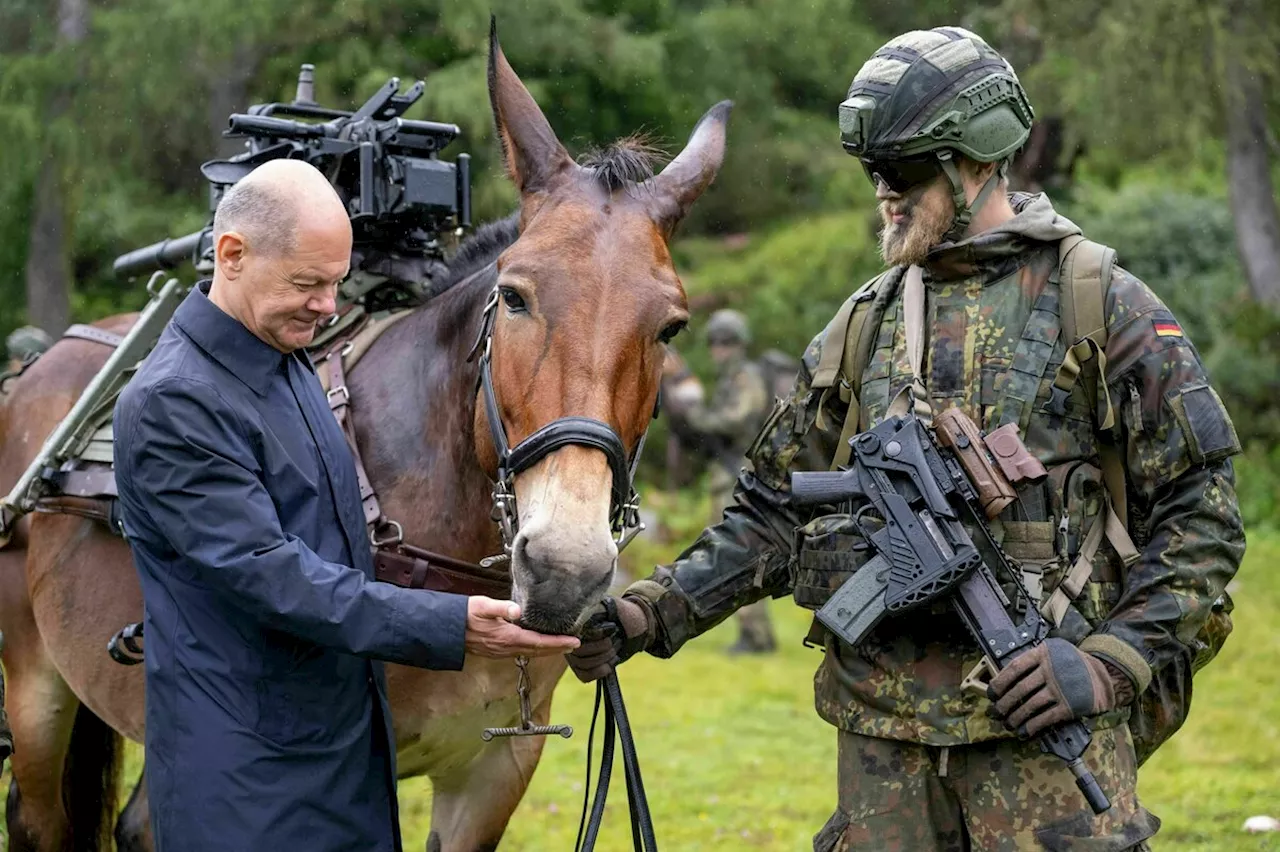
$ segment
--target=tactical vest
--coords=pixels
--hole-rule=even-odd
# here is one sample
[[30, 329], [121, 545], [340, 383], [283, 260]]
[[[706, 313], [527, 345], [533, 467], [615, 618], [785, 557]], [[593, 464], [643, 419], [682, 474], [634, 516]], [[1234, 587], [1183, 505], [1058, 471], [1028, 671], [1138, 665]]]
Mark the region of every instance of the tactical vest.
[[[1114, 600], [1081, 597], [1095, 571], [1095, 558], [1105, 537], [1120, 561], [1120, 576], [1102, 578], [1123, 589], [1125, 570], [1140, 556], [1128, 530], [1144, 527], [1143, 519], [1131, 519], [1123, 460], [1117, 446], [1099, 435], [1097, 450], [1100, 471], [1087, 464], [1066, 465], [1051, 471], [1052, 487], [1062, 495], [1063, 516], [1059, 531], [1050, 523], [1003, 522], [1004, 547], [1023, 568], [1025, 581], [1058, 634], [1078, 643], [1107, 613]], [[1080, 384], [1090, 405], [1096, 435], [1111, 430], [1116, 419], [1107, 387], [1105, 302], [1115, 260], [1115, 251], [1075, 234], [1060, 241], [1058, 268], [1034, 305], [1009, 367], [1001, 378], [1001, 392], [991, 415], [992, 427], [1015, 422], [1025, 434], [1060, 332], [1065, 342], [1065, 356], [1054, 374], [1045, 411], [1062, 415], [1073, 388]], [[849, 441], [859, 430], [863, 408], [863, 380], [874, 351], [891, 346], [892, 323], [885, 324], [903, 304], [895, 299], [903, 276], [897, 268], [871, 280], [846, 301], [828, 331], [827, 341], [844, 340], [844, 346], [825, 346], [812, 377], [811, 388], [825, 399], [836, 392], [848, 407], [830, 469], [846, 466], [850, 451]], [[1198, 652], [1189, 670], [1173, 664], [1155, 672], [1151, 685], [1137, 699], [1128, 720], [1140, 764], [1180, 727], [1191, 704], [1190, 676], [1215, 656], [1231, 630], [1230, 605], [1215, 611], [1197, 637]], [[1040, 593], [1039, 576], [1060, 558], [1055, 548], [1055, 532], [1065, 537], [1084, 532], [1086, 512], [1094, 520], [1075, 550], [1076, 556], [1046, 597]], [[818, 519], [814, 543], [820, 551], [852, 539], [836, 519]], [[833, 588], [806, 589], [797, 584], [797, 603], [816, 610]], [[1095, 504], [1092, 511], [1065, 508]]]

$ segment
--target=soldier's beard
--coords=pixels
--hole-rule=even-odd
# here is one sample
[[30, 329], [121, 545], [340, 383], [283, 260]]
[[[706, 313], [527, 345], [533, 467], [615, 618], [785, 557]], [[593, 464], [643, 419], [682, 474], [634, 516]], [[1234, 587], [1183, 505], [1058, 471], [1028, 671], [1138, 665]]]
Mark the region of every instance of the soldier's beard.
[[[889, 266], [922, 264], [930, 249], [939, 244], [950, 227], [954, 216], [954, 205], [948, 190], [935, 183], [922, 191], [911, 192], [899, 199], [882, 201], [879, 206], [883, 227], [880, 233], [880, 251], [883, 259]], [[893, 222], [894, 213], [904, 216], [901, 222]]]

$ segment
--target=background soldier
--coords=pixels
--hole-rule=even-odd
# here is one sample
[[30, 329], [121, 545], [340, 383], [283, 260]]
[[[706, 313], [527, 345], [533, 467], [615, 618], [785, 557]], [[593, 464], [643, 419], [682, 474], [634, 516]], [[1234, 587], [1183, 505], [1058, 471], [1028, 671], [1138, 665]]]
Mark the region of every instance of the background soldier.
[[[749, 359], [750, 330], [746, 318], [738, 311], [723, 308], [713, 313], [707, 323], [705, 335], [716, 370], [715, 386], [708, 404], [693, 400], [685, 406], [668, 408], [675, 429], [701, 445], [712, 460], [709, 486], [711, 499], [711, 524], [718, 523], [724, 510], [732, 501], [734, 484], [743, 465], [745, 452], [758, 430], [773, 398], [760, 367]], [[729, 654], [773, 652], [776, 643], [765, 600], [760, 600], [738, 609], [739, 638], [729, 649]]]
[[51, 346], [53, 341], [48, 334], [38, 327], [27, 325], [19, 328], [10, 333], [6, 339], [6, 346], [9, 371], [15, 370], [28, 360], [41, 354]]
[[[864, 287], [808, 346], [794, 391], [778, 403], [747, 455], [750, 467], [735, 489], [735, 503], [674, 563], [631, 585], [617, 603], [617, 631], [595, 615], [570, 661], [581, 680], [595, 679], [640, 650], [665, 658], [745, 604], [790, 589], [799, 605], [815, 610], [870, 557], [867, 544], [849, 515], [803, 516], [790, 502], [789, 478], [807, 433], [822, 436], [829, 460], [847, 458], [846, 438], [883, 420], [901, 400], [923, 417], [956, 406], [986, 430], [1014, 422], [1050, 476], [1026, 487], [992, 526], [1054, 627], [1048, 640], [1011, 660], [984, 695], [960, 689], [981, 654], [944, 599], [886, 619], [855, 650], [816, 629], [809, 637], [826, 648], [815, 683], [817, 712], [838, 729], [839, 808], [813, 842], [815, 850], [902, 850], [1143, 849], [1160, 824], [1136, 799], [1136, 766], [1180, 725], [1189, 707], [1191, 674], [1216, 653], [1230, 628], [1227, 586], [1245, 550], [1230, 458], [1241, 450], [1230, 420], [1179, 322], [1144, 284], [1078, 239], [1080, 231], [1041, 196], [1007, 195], [1006, 165], [1028, 136], [1032, 110], [1011, 66], [979, 37], [961, 28], [904, 33], [884, 46], [859, 70], [839, 111], [844, 148], [859, 158], [880, 199], [882, 255], [892, 268]], [[1029, 739], [1057, 721], [1086, 718], [1093, 738], [1083, 757], [1112, 804], [1103, 814], [1091, 814], [1065, 765]], [[1061, 329], [1094, 316], [1071, 340]], [[913, 359], [906, 343], [918, 335], [923, 344]]]

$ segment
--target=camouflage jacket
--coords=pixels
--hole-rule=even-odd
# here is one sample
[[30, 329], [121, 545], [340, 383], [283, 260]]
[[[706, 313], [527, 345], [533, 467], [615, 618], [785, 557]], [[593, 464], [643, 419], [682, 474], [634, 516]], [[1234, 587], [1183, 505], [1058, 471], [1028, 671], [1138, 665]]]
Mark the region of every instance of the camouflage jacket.
[[704, 405], [694, 405], [680, 415], [687, 427], [707, 441], [721, 467], [731, 471], [730, 482], [742, 465], [743, 456], [769, 410], [771, 399], [762, 371], [758, 365], [744, 358], [725, 363], [718, 368], [716, 383], [709, 401]]
[[[1080, 229], [1056, 214], [1045, 197], [1014, 196], [1016, 218], [995, 229], [935, 251], [926, 262], [926, 380], [934, 412], [958, 405], [986, 430], [1010, 420], [1021, 423], [1026, 444], [1051, 472], [1046, 484], [1023, 490], [999, 523], [1010, 556], [1043, 566], [1046, 592], [1060, 582], [1090, 527], [1103, 521], [1099, 441], [1111, 441], [1124, 459], [1138, 561], [1126, 567], [1106, 541], [1093, 561], [1093, 575], [1055, 632], [1121, 667], [1143, 692], [1154, 672], [1196, 653], [1194, 638], [1238, 567], [1245, 548], [1230, 459], [1240, 449], [1227, 413], [1210, 386], [1199, 356], [1167, 308], [1140, 280], [1116, 266], [1107, 295], [1106, 389], [1116, 415], [1114, 428], [1104, 432], [1083, 383], [1074, 387], [1062, 417], [1042, 410], [1066, 347], [1058, 338], [1057, 242]], [[652, 654], [666, 657], [749, 601], [792, 593], [801, 605], [815, 609], [868, 555], [859, 537], [800, 511], [789, 501], [789, 478], [807, 435], [814, 433], [831, 459], [847, 407], [838, 394], [811, 392], [810, 378], [828, 341], [829, 327], [809, 344], [793, 392], [776, 404], [748, 452], [749, 463], [719, 524], [709, 529], [676, 560], [628, 590], [652, 602], [660, 625]], [[857, 650], [830, 640], [815, 680], [817, 712], [829, 722], [851, 732], [938, 745], [954, 745], [1009, 736], [985, 714], [988, 701], [958, 688], [980, 654], [956, 618], [942, 603], [883, 621]], [[861, 384], [861, 429], [884, 418], [889, 402], [910, 380], [899, 291], [888, 303]], [[802, 564], [793, 547], [806, 523], [818, 543], [834, 539], [847, 556]], [[897, 289], [904, 270], [896, 267], [881, 284]]]

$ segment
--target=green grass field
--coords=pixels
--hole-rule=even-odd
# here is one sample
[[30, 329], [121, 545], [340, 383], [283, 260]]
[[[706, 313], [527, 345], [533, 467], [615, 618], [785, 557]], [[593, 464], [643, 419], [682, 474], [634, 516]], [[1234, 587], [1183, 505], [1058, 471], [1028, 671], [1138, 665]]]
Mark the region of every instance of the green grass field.
[[[694, 642], [669, 662], [640, 656], [620, 671], [661, 848], [683, 852], [748, 849], [803, 850], [834, 807], [834, 733], [811, 709], [811, 679], [819, 654], [800, 645], [808, 615], [784, 599], [770, 604], [783, 649], [768, 658], [726, 658], [721, 651], [735, 638], [732, 621]], [[1237, 605], [1235, 631], [1219, 658], [1198, 677], [1191, 720], [1142, 771], [1139, 795], [1164, 823], [1152, 846], [1158, 852], [1251, 852], [1280, 849], [1280, 834], [1246, 835], [1241, 824], [1252, 814], [1280, 815], [1280, 633], [1275, 626], [1280, 609], [1280, 574], [1269, 567], [1280, 561], [1280, 536], [1255, 534], [1233, 590]], [[586, 746], [594, 689], [566, 675], [558, 688], [552, 721], [574, 725], [573, 739], [550, 739], [530, 789], [512, 821], [502, 847], [505, 852], [565, 852], [573, 847], [582, 802]], [[430, 784], [417, 778], [399, 786], [406, 850], [423, 850], [429, 830]], [[631, 848], [620, 762], [599, 848], [611, 851]], [[627, 555], [657, 559], [662, 547], [648, 544]], [[130, 779], [135, 778], [139, 749], [129, 748]]]
[[[785, 599], [770, 603], [782, 644], [781, 652], [768, 658], [726, 658], [721, 651], [736, 638], [732, 621], [692, 643], [670, 661], [640, 656], [620, 669], [660, 845], [672, 850], [804, 849], [835, 806], [834, 732], [812, 710], [811, 678], [819, 657], [800, 644], [809, 616]], [[1190, 721], [1142, 770], [1139, 796], [1164, 823], [1152, 845], [1156, 852], [1248, 852], [1280, 849], [1280, 834], [1249, 835], [1241, 831], [1245, 818], [1260, 813], [1280, 817], [1280, 634], [1280, 574], [1269, 567], [1280, 561], [1280, 537], [1254, 534], [1235, 586], [1236, 629], [1219, 657], [1198, 678]], [[530, 789], [512, 821], [502, 849], [529, 852], [572, 850], [582, 803], [587, 733], [595, 690], [567, 675], [558, 688], [552, 721], [574, 725], [574, 738], [549, 740]], [[416, 779], [400, 786], [406, 849], [422, 849], [429, 829], [429, 783]], [[630, 849], [625, 791], [618, 762], [600, 849]]]

